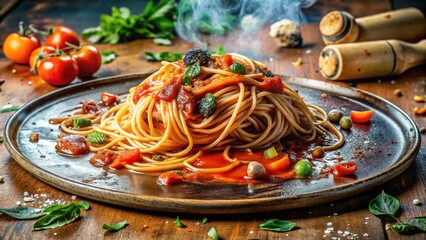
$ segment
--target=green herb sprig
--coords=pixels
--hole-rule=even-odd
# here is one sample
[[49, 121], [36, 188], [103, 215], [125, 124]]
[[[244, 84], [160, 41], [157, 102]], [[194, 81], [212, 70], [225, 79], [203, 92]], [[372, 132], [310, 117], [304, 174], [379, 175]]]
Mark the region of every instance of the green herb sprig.
[[186, 228], [186, 225], [181, 222], [179, 218], [179, 216], [177, 216], [176, 220], [173, 222], [177, 227], [182, 228]]
[[126, 42], [138, 39], [154, 38], [173, 39], [174, 37], [174, 20], [176, 19], [177, 9], [176, 4], [174, 0], [161, 0], [156, 4], [151, 0], [147, 4], [142, 13], [136, 15], [131, 13], [130, 9], [125, 7], [112, 7], [111, 11], [111, 15], [104, 14], [100, 16], [100, 24], [98, 27], [94, 27], [83, 30], [82, 37], [88, 41], [94, 43], [100, 43], [98, 42], [115, 44], [121, 42]]
[[127, 222], [125, 221], [121, 221], [114, 225], [103, 224], [102, 228], [111, 232], [114, 232], [119, 230], [123, 228], [127, 225]]
[[389, 217], [397, 222], [392, 224], [391, 227], [393, 231], [400, 233], [408, 234], [417, 231], [421, 231], [426, 232], [426, 217], [418, 217], [410, 218], [406, 221], [402, 221], [395, 216], [396, 212], [400, 209], [400, 204], [399, 200], [383, 191], [382, 190], [381, 194], [376, 197], [370, 202], [368, 207], [370, 212], [375, 215], [379, 217]]
[[263, 230], [273, 231], [278, 232], [286, 232], [291, 231], [295, 226], [296, 228], [296, 223], [284, 220], [274, 219], [270, 219], [265, 222], [259, 225], [259, 227]]
[[159, 53], [149, 52], [145, 52], [146, 59], [149, 61], [165, 61], [174, 62], [182, 59], [183, 58], [183, 54], [175, 52], [171, 52], [166, 51]]

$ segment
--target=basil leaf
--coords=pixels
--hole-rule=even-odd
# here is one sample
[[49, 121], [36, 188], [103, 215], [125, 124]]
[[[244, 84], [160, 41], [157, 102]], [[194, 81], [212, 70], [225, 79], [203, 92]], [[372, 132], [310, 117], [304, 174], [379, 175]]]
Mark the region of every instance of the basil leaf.
[[14, 208], [0, 208], [0, 212], [1, 212], [11, 217], [18, 219], [32, 219], [40, 217], [47, 214], [48, 213], [46, 213], [42, 211], [38, 211], [37, 209], [28, 207], [16, 207]]
[[102, 228], [112, 232], [117, 231], [125, 227], [127, 223], [125, 222], [127, 221], [121, 221], [123, 222], [118, 222], [118, 223], [114, 225], [110, 225], [104, 224], [103, 223]]
[[158, 45], [172, 45], [172, 41], [170, 39], [164, 38], [157, 38], [153, 39], [153, 42]]
[[176, 220], [173, 222], [177, 227], [181, 228], [185, 228], [187, 226], [185, 225], [180, 221], [179, 216], [177, 216]]
[[396, 232], [401, 233], [408, 233], [413, 231], [416, 230], [416, 227], [406, 223], [400, 222], [402, 223], [397, 223], [392, 225], [392, 229]]
[[165, 52], [157, 53], [149, 52], [145, 52], [145, 55], [148, 61], [165, 61], [174, 62], [182, 59], [183, 57], [184, 56], [180, 53], [175, 52], [171, 52], [163, 51]]
[[77, 203], [72, 203], [64, 205], [62, 204], [55, 205], [45, 208], [44, 213], [49, 212], [49, 213], [36, 221], [33, 226], [33, 230], [39, 230], [55, 228], [60, 227], [69, 223], [73, 221], [79, 217], [81, 213], [80, 208], [84, 208], [82, 209], [87, 210], [91, 207], [87, 202], [82, 201]]
[[92, 125], [92, 121], [90, 119], [82, 118], [73, 118], [72, 121], [74, 128], [78, 128], [87, 127]]
[[79, 217], [81, 212], [80, 213], [80, 209], [76, 204], [72, 203], [73, 204], [66, 205], [66, 206], [52, 211], [35, 222], [33, 226], [33, 230], [39, 230], [55, 228], [63, 226], [73, 221]]
[[191, 78], [193, 78], [199, 75], [201, 70], [199, 62], [194, 63], [196, 64], [190, 65], [185, 69], [184, 75], [189, 76]]
[[191, 85], [192, 81], [190, 77], [188, 76], [184, 76], [182, 80], [182, 85], [186, 86]]
[[399, 208], [400, 208], [400, 204], [398, 200], [394, 197], [385, 193], [383, 190], [382, 193], [372, 200], [369, 204], [369, 211], [373, 214], [377, 216], [384, 215], [394, 216], [394, 215]]
[[203, 217], [202, 222], [202, 224], [206, 224], [208, 219], [207, 217]]
[[18, 110], [20, 107], [19, 105], [9, 104], [7, 104], [0, 108], [0, 112], [4, 113], [5, 112], [9, 112]]
[[426, 217], [417, 217], [415, 218], [411, 218], [406, 221], [405, 222], [405, 223], [413, 226], [422, 231], [426, 232]]
[[207, 235], [214, 240], [218, 240], [219, 238], [216, 230], [213, 226], [208, 232]]
[[263, 230], [266, 230], [280, 232], [287, 232], [292, 230], [296, 225], [296, 223], [284, 220], [274, 219], [270, 219], [263, 223], [258, 226]]
[[101, 144], [105, 142], [107, 137], [107, 135], [106, 134], [95, 131], [90, 133], [89, 133], [87, 137], [87, 141], [90, 143], [95, 144]]
[[115, 51], [105, 51], [101, 52], [101, 54], [102, 64], [106, 64], [110, 63], [117, 58], [118, 55], [117, 55]]

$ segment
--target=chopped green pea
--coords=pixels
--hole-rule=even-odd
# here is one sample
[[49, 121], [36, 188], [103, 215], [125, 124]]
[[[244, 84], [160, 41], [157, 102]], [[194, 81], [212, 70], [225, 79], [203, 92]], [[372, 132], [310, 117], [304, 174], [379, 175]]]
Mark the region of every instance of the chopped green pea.
[[350, 117], [345, 116], [343, 117], [339, 120], [339, 124], [341, 128], [346, 129], [350, 129], [352, 126], [352, 121]]
[[313, 172], [313, 168], [312, 164], [309, 160], [305, 159], [301, 159], [303, 160], [300, 160], [295, 164], [294, 169], [295, 173], [300, 177], [306, 178], [307, 177], [311, 176]]

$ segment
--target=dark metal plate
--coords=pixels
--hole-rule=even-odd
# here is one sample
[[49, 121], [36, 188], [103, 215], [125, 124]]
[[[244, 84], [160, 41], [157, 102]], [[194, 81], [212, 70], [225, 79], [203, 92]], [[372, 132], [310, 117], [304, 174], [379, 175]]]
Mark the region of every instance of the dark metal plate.
[[[126, 170], [110, 171], [92, 166], [88, 160], [90, 156], [79, 158], [72, 158], [59, 155], [55, 152], [55, 145], [59, 131], [58, 125], [49, 124], [48, 119], [60, 115], [83, 100], [97, 100], [103, 91], [119, 94], [126, 94], [130, 88], [140, 83], [149, 74], [133, 74], [129, 75], [101, 79], [63, 88], [41, 97], [25, 105], [10, 118], [5, 127], [5, 140], [6, 146], [12, 157], [26, 170], [39, 179], [64, 191], [98, 201], [135, 208], [171, 212], [204, 213], [234, 213], [271, 211], [315, 205], [351, 196], [380, 185], [403, 172], [414, 160], [420, 148], [420, 134], [414, 122], [402, 111], [390, 102], [366, 92], [351, 88], [346, 88], [320, 81], [298, 78], [283, 77], [284, 81], [299, 90], [299, 94], [304, 97], [306, 102], [315, 104], [328, 111], [337, 107], [347, 113], [351, 110], [374, 109], [374, 117], [369, 124], [355, 124], [351, 130], [344, 132], [346, 140], [344, 147], [330, 154], [339, 154], [343, 159], [356, 161], [358, 168], [355, 178], [335, 178], [331, 175], [327, 177], [311, 179], [303, 179], [245, 184], [228, 184], [186, 183], [169, 186], [157, 185], [155, 176], [132, 173]], [[29, 142], [29, 136], [36, 132], [40, 133], [40, 140], [36, 143]], [[320, 98], [323, 93], [327, 94], [328, 98]]]

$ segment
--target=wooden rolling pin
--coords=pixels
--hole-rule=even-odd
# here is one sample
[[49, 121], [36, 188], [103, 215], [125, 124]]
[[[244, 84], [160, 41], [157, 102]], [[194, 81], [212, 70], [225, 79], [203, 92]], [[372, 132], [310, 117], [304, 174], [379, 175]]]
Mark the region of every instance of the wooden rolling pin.
[[395, 39], [410, 42], [417, 42], [426, 37], [426, 20], [421, 11], [415, 8], [406, 8], [398, 10], [372, 15], [355, 19], [353, 16], [346, 12], [338, 11], [334, 11], [327, 14], [323, 17], [320, 23], [320, 29], [324, 43], [327, 45], [332, 44], [346, 43], [378, 40]]
[[322, 51], [319, 58], [319, 66], [321, 73], [325, 78], [333, 80], [345, 80], [397, 75], [402, 73], [408, 69], [418, 65], [426, 63], [426, 39], [414, 44], [396, 40], [382, 40], [380, 41], [374, 41], [354, 43], [349, 43], [326, 46]]

